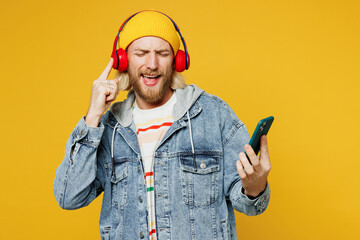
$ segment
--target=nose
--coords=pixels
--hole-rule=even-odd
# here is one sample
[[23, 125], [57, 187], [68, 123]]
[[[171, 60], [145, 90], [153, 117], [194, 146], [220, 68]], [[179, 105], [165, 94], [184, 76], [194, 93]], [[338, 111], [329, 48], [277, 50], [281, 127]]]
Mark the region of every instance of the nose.
[[152, 52], [153, 53], [148, 54], [146, 61], [146, 67], [152, 70], [156, 70], [158, 67], [158, 60], [156, 54]]

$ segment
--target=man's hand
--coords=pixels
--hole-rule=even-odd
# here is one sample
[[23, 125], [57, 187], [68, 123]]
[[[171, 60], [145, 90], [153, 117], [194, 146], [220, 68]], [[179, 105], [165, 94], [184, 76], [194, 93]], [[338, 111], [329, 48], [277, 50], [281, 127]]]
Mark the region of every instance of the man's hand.
[[107, 78], [111, 70], [113, 62], [112, 57], [107, 66], [98, 79], [93, 82], [93, 84], [91, 96], [89, 109], [85, 119], [86, 125], [93, 127], [97, 127], [104, 112], [108, 109], [111, 104], [111, 102], [115, 100], [119, 92], [118, 85], [119, 81], [117, 79], [113, 80], [108, 80]]
[[242, 185], [245, 191], [244, 193], [249, 196], [253, 197], [257, 197], [261, 192], [265, 190], [267, 182], [267, 177], [271, 168], [268, 150], [267, 140], [266, 135], [261, 136], [260, 149], [260, 157], [257, 156], [250, 145], [246, 144], [244, 148], [252, 164], [252, 166], [243, 151], [239, 155], [240, 159], [236, 163], [238, 173], [241, 178]]

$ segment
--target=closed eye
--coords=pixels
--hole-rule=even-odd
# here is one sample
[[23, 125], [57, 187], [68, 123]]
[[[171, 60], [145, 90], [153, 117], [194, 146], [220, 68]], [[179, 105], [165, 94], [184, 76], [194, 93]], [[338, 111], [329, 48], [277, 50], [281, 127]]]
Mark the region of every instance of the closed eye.
[[168, 52], [163, 52], [165, 53], [159, 53], [160, 56], [166, 57], [170, 55]]
[[139, 57], [145, 56], [146, 53], [144, 52], [136, 52], [135, 55]]
[[170, 52], [167, 50], [159, 50], [161, 51], [157, 51], [157, 55], [158, 54], [161, 56], [166, 57], [170, 55]]

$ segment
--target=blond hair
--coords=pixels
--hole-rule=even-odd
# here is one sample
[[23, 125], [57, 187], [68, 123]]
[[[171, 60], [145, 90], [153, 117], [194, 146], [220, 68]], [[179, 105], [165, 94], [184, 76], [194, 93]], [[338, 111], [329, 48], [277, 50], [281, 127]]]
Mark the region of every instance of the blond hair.
[[[126, 90], [130, 90], [132, 87], [130, 83], [129, 76], [130, 75], [126, 72], [123, 72], [117, 71], [115, 78], [119, 80], [119, 85], [118, 83], [119, 90], [123, 91]], [[172, 80], [171, 89], [175, 90], [176, 89], [181, 89], [185, 87], [186, 85], [185, 81], [182, 75], [178, 72], [174, 71], [172, 75]]]

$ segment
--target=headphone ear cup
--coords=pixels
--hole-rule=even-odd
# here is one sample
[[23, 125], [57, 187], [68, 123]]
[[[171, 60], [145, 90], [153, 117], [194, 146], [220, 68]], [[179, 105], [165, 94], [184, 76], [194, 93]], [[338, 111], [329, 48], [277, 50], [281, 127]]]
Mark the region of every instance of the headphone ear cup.
[[[116, 51], [116, 52], [118, 56], [119, 62], [118, 64], [116, 62], [115, 68], [114, 65], [112, 66], [116, 69], [117, 64], [118, 66], [117, 70], [119, 70], [121, 72], [125, 72], [127, 70], [128, 66], [128, 61], [126, 51], [121, 48]], [[115, 64], [115, 61], [114, 62]]]
[[178, 51], [175, 58], [175, 68], [177, 72], [181, 72], [189, 68], [190, 62], [189, 56], [188, 59], [188, 66], [186, 66], [186, 59], [187, 57], [184, 51], [180, 50], [178, 50]]

